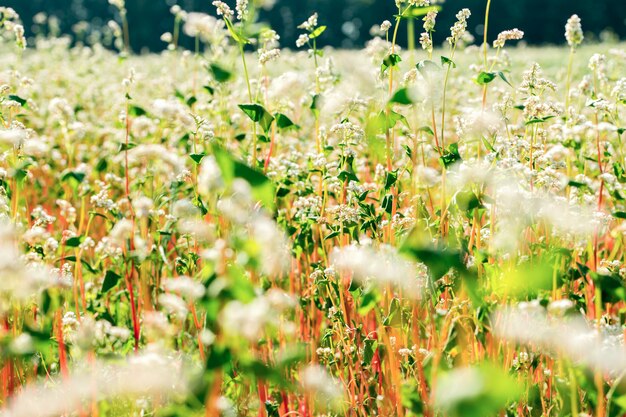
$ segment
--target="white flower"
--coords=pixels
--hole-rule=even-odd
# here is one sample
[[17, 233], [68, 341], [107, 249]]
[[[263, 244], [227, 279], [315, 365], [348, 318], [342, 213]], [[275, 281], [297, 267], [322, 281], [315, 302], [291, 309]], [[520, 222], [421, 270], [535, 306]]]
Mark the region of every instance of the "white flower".
[[470, 9], [464, 8], [458, 12], [456, 16], [457, 20], [451, 28], [451, 36], [446, 39], [450, 45], [455, 45], [462, 37], [465, 34], [467, 26], [467, 20], [471, 14]]
[[524, 32], [516, 28], [511, 30], [507, 30], [500, 33], [496, 39], [493, 44], [494, 48], [500, 48], [504, 47], [506, 40], [518, 40], [523, 38]]
[[[616, 336], [619, 344], [612, 343], [612, 339], [586, 323], [584, 317], [579, 315], [570, 318], [548, 317], [542, 309], [538, 310], [526, 311], [520, 309], [510, 308], [500, 310], [494, 314], [492, 322], [495, 323], [494, 333], [501, 338], [522, 344], [532, 344], [543, 350], [544, 353], [562, 352], [574, 361], [610, 375], [616, 376], [626, 371], [626, 351], [621, 342], [622, 337], [621, 329], [617, 329]], [[560, 301], [561, 305], [551, 312], [562, 314], [564, 308], [570, 308], [572, 304], [566, 301]]]
[[26, 130], [16, 129], [9, 129], [7, 130], [0, 130], [0, 145], [15, 146], [19, 146], [27, 140], [28, 136]]
[[464, 400], [473, 398], [477, 396], [483, 391], [485, 383], [483, 374], [477, 368], [467, 367], [455, 369], [441, 376], [438, 383], [434, 398], [434, 403], [437, 408], [445, 408], [451, 405], [460, 403]]
[[265, 274], [272, 276], [278, 275], [288, 270], [291, 258], [289, 246], [289, 242], [285, 234], [272, 219], [258, 214], [253, 220], [251, 224], [252, 236], [259, 248], [262, 269]]
[[212, 155], [208, 155], [203, 158], [198, 179], [198, 184], [199, 192], [207, 197], [211, 193], [219, 189], [223, 186], [223, 180], [221, 171], [214, 156]]
[[301, 384], [305, 391], [310, 394], [321, 404], [327, 404], [333, 407], [337, 407], [344, 398], [344, 392], [342, 388], [332, 376], [320, 365], [309, 365], [300, 372]]
[[419, 41], [423, 49], [432, 52], [433, 47], [432, 40], [432, 39], [429, 33], [425, 32], [421, 33]]
[[264, 65], [269, 62], [276, 59], [280, 56], [280, 49], [276, 48], [273, 49], [260, 51], [259, 56], [259, 64]]
[[205, 37], [215, 31], [223, 28], [223, 21], [219, 20], [212, 16], [207, 14], [196, 12], [189, 12], [187, 15], [183, 29], [186, 35], [192, 37], [201, 36]]
[[160, 294], [158, 298], [159, 303], [163, 309], [164, 309], [169, 313], [175, 316], [180, 320], [184, 320], [188, 313], [187, 305], [183, 299], [176, 295], [172, 294]]
[[570, 47], [574, 48], [581, 44], [584, 38], [582, 29], [581, 20], [575, 13], [568, 20], [565, 26], [565, 37]]
[[410, 296], [419, 298], [425, 279], [424, 275], [420, 276], [414, 264], [402, 258], [390, 247], [385, 247], [378, 251], [366, 246], [353, 245], [342, 248], [335, 247], [330, 256], [332, 265], [339, 270], [351, 271], [354, 279], [363, 282], [370, 280], [382, 287], [389, 284], [397, 285]]
[[233, 11], [230, 8], [226, 3], [222, 1], [217, 0], [212, 2], [212, 5], [216, 7], [218, 15], [222, 15], [223, 17], [228, 19], [232, 19], [234, 15]]
[[205, 288], [203, 284], [192, 279], [192, 278], [185, 276], [179, 276], [179, 277], [167, 279], [162, 282], [162, 285], [165, 290], [169, 292], [177, 293], [191, 301], [199, 299], [205, 294]]
[[85, 401], [93, 401], [95, 397], [100, 401], [122, 397], [127, 398], [153, 395], [166, 397], [171, 394], [184, 394], [187, 384], [187, 379], [183, 372], [180, 361], [156, 352], [145, 351], [125, 362], [117, 363], [96, 362], [75, 370], [70, 375], [62, 377], [56, 375], [41, 383], [31, 383], [22, 388], [3, 411], [3, 415], [10, 417], [51, 417], [69, 414], [76, 414], [83, 409]]
[[314, 14], [310, 16], [307, 20], [298, 26], [299, 29], [303, 29], [310, 32], [314, 30], [318, 23], [318, 15], [319, 14], [315, 13]]
[[115, 7], [120, 10], [123, 10], [125, 7], [125, 0], [109, 0], [109, 4], [113, 5]]
[[231, 333], [239, 334], [251, 342], [258, 341], [262, 334], [271, 316], [271, 309], [269, 304], [264, 297], [258, 297], [246, 305], [238, 301], [230, 301], [224, 308], [222, 312], [222, 319], [224, 324], [224, 328]]
[[25, 49], [27, 45], [26, 39], [25, 36], [24, 28], [22, 25], [16, 24], [13, 29], [16, 39], [16, 44], [18, 48]]
[[296, 41], [296, 45], [298, 48], [303, 46], [307, 43], [309, 42], [309, 38], [308, 34], [300, 34], [297, 40]]
[[247, 18], [248, 12], [248, 0], [237, 0], [236, 3], [237, 18], [240, 20], [244, 20]]

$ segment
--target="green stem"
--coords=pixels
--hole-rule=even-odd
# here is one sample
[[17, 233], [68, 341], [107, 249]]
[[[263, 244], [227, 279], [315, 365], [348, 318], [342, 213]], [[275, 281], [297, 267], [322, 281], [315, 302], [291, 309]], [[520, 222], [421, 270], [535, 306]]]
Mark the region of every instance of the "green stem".
[[[244, 48], [242, 43], [239, 44], [242, 61], [247, 88], [250, 103], [252, 103], [253, 99], [251, 85], [246, 61], [245, 56]], [[256, 122], [253, 125], [253, 141], [252, 158], [253, 156], [252, 164], [253, 168], [256, 167], [257, 161], [257, 143]]]
[[442, 106], [441, 129], [441, 147], [445, 149], [445, 123], [446, 101], [447, 86], [448, 84], [450, 71], [451, 69], [451, 65], [449, 62], [448, 65], [445, 76], [444, 80], [444, 84], [442, 96]]
[[129, 27], [126, 10], [124, 9], [119, 12], [120, 13], [122, 20], [123, 31], [124, 47], [124, 52], [127, 54], [131, 53], [130, 52], [130, 42]]
[[253, 100], [251, 87], [247, 65], [245, 58], [245, 54], [243, 44], [239, 44], [240, 49], [240, 53], [241, 55], [244, 72], [247, 88], [248, 95], [249, 97], [249, 101], [252, 103]]
[[487, 39], [488, 35], [489, 17], [491, 2], [491, 0], [487, 0], [487, 3], [485, 15], [484, 33], [483, 48], [483, 53], [484, 65], [485, 71], [487, 68], [487, 61], [488, 41]]
[[578, 391], [576, 379], [573, 368], [569, 365], [570, 391], [570, 401], [571, 411], [572, 417], [579, 417], [578, 404]]
[[413, 20], [412, 18], [408, 20], [407, 25], [407, 38], [408, 50], [410, 51], [414, 51], [415, 49], [415, 29], [414, 18]]
[[573, 64], [574, 48], [572, 47], [570, 51], [568, 63], [566, 83], [566, 88], [565, 95], [566, 93], [565, 104], [565, 120], [567, 121], [568, 116], [568, 112], [570, 101], [571, 76], [572, 68]]

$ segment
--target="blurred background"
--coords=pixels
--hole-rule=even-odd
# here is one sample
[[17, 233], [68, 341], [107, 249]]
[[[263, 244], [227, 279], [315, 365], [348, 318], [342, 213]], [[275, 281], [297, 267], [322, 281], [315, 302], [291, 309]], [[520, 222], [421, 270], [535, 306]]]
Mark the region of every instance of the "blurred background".
[[[626, 0], [492, 0], [490, 23], [490, 38], [494, 39], [499, 31], [516, 27], [525, 32], [524, 40], [530, 44], [559, 44], [564, 42], [564, 26], [568, 17], [575, 13], [581, 17], [586, 40], [606, 41], [626, 38]], [[281, 46], [293, 47], [298, 34], [297, 26], [316, 10], [319, 14], [320, 24], [329, 26], [318, 44], [346, 48], [362, 47], [371, 37], [369, 29], [387, 19], [391, 21], [396, 10], [394, 0], [264, 0], [265, 8], [261, 15], [261, 20], [271, 25], [281, 36]], [[21, 15], [28, 37], [37, 34], [71, 34], [77, 39], [89, 44], [97, 39], [106, 44], [107, 40], [99, 35], [109, 20], [119, 20], [116, 10], [107, 0], [4, 0], [2, 4], [13, 8]], [[172, 5], [178, 4], [187, 12], [196, 11], [214, 14], [214, 8], [209, 0], [126, 0], [130, 30], [130, 41], [133, 52], [159, 51], [168, 46], [160, 40], [161, 34], [173, 30], [174, 18], [169, 10]], [[437, 20], [435, 38], [436, 44], [444, 41], [459, 9], [465, 7], [473, 12], [468, 29], [478, 40], [482, 35], [485, 6], [486, 0], [446, 0]], [[194, 40], [188, 39], [181, 43], [191, 48]], [[405, 33], [400, 33], [400, 43], [407, 38]], [[234, 0], [227, 1], [234, 9]], [[420, 31], [420, 26], [416, 29], [418, 36]]]

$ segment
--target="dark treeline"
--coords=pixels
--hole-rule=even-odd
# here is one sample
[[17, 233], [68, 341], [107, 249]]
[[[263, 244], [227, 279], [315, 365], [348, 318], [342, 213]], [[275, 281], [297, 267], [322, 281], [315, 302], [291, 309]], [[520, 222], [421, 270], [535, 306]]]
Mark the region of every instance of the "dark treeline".
[[[602, 31], [608, 29], [622, 39], [626, 39], [626, 13], [625, 0], [596, 0], [592, 1], [574, 0], [493, 0], [490, 18], [490, 39], [494, 38], [499, 31], [516, 27], [526, 32], [525, 39], [529, 44], [563, 43], [564, 23], [570, 15], [576, 13], [582, 18], [583, 27], [588, 38], [598, 39]], [[280, 34], [282, 46], [293, 46], [298, 34], [296, 26], [316, 10], [320, 16], [320, 23], [329, 27], [320, 40], [320, 44], [341, 47], [360, 47], [371, 37], [370, 28], [386, 19], [392, 20], [396, 10], [394, 0], [277, 0], [273, 9], [261, 13], [261, 20], [270, 24]], [[33, 25], [33, 17], [40, 12], [58, 17], [60, 33], [72, 33], [72, 29], [77, 22], [86, 21], [97, 27], [105, 26], [108, 19], [116, 19], [115, 10], [106, 0], [4, 0], [4, 4], [15, 9], [21, 15], [28, 33], [32, 35], [37, 28]], [[162, 33], [172, 30], [173, 18], [168, 9], [177, 0], [126, 0], [130, 28], [132, 49], [137, 52], [146, 50], [157, 51], [165, 47], [159, 38]], [[468, 28], [479, 40], [482, 36], [482, 27], [486, 0], [448, 0], [444, 5], [437, 22], [436, 43], [442, 42], [448, 34], [456, 13], [460, 8], [467, 7], [473, 12]], [[210, 0], [178, 0], [178, 4], [186, 10], [214, 13]], [[406, 32], [400, 31], [400, 44], [406, 39]], [[417, 26], [417, 37], [422, 26]]]

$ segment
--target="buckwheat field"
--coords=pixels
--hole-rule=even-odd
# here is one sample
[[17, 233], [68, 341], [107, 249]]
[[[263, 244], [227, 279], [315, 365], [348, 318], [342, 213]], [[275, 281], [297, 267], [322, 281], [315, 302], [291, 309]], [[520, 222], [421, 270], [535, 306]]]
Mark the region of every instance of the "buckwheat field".
[[[162, 36], [165, 52], [139, 55], [129, 51], [130, 24], [123, 0], [108, 0], [118, 12], [108, 27], [116, 48], [82, 44], [64, 36], [25, 37], [20, 18], [12, 8], [0, 7], [0, 276], [0, 417], [95, 416], [233, 416], [614, 417], [626, 415], [626, 268], [623, 264], [626, 247], [626, 45], [584, 40], [585, 16], [563, 16], [564, 34], [561, 46], [526, 47], [522, 30], [512, 28], [499, 34], [489, 32], [489, 0], [486, 14], [454, 9], [457, 21], [451, 28], [438, 26], [437, 14], [452, 5], [428, 0], [396, 0], [397, 14], [382, 16], [364, 50], [326, 48], [320, 38], [328, 27], [316, 13], [300, 25], [296, 45], [282, 45], [277, 33], [257, 20], [262, 1], [212, 2], [213, 15], [172, 8], [174, 27]], [[466, 28], [471, 20], [484, 24], [484, 37], [471, 37]], [[182, 38], [194, 40], [191, 51], [179, 46]], [[397, 33], [409, 27], [408, 48]], [[433, 42], [434, 32], [448, 36], [444, 43]]]

